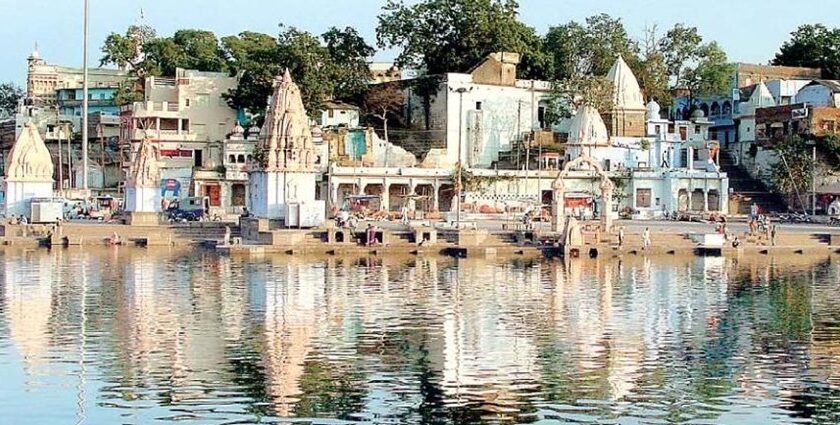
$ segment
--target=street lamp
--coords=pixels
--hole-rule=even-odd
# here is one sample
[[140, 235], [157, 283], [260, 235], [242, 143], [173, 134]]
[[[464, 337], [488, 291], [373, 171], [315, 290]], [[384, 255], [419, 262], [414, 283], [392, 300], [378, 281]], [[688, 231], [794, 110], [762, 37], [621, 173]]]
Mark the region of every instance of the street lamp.
[[461, 171], [463, 166], [462, 161], [462, 146], [463, 124], [463, 94], [469, 92], [473, 89], [463, 87], [455, 88], [451, 87], [448, 89], [452, 92], [459, 94], [458, 141], [458, 146], [457, 153], [458, 157], [455, 182], [456, 198], [456, 226], [460, 231], [461, 207], [462, 181], [461, 182], [462, 173]]
[[816, 154], [816, 140], [809, 140], [805, 143], [812, 148], [812, 165], [811, 188], [811, 208], [812, 216], [816, 216], [816, 161], [817, 163]]
[[88, 46], [89, 24], [89, 0], [84, 0], [83, 48], [83, 89], [82, 112], [82, 166], [83, 170], [82, 183], [82, 189], [87, 192], [88, 186], [88, 124], [89, 102], [88, 61]]

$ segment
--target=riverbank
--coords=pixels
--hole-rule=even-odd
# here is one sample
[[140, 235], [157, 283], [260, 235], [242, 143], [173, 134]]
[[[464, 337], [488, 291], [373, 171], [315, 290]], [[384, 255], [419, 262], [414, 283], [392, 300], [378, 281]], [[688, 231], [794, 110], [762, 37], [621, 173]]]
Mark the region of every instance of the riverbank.
[[[620, 247], [616, 236], [608, 239], [584, 226], [584, 244], [570, 252], [557, 243], [558, 237], [545, 229], [529, 230], [501, 230], [490, 223], [475, 230], [458, 230], [418, 226], [412, 227], [383, 222], [376, 237], [379, 243], [366, 247], [364, 230], [328, 229], [276, 230], [278, 244], [255, 244], [241, 238], [239, 226], [225, 223], [195, 223], [152, 226], [133, 226], [98, 223], [66, 223], [60, 226], [46, 225], [3, 225], [0, 243], [5, 246], [46, 247], [69, 246], [104, 246], [116, 234], [123, 245], [150, 246], [201, 246], [231, 255], [255, 255], [276, 254], [299, 255], [448, 255], [457, 257], [492, 258], [499, 256], [540, 257], [557, 257], [569, 255], [588, 257], [696, 254], [712, 254], [728, 256], [749, 255], [800, 255], [840, 253], [840, 229], [816, 226], [785, 229], [777, 235], [775, 245], [761, 236], [752, 236], [736, 227], [732, 233], [740, 239], [741, 245], [735, 249], [728, 244], [719, 249], [698, 249], [696, 235], [713, 232], [704, 226], [684, 226], [681, 232], [673, 222], [625, 222], [625, 243]], [[650, 228], [652, 246], [642, 249], [641, 234], [644, 228]], [[231, 244], [223, 244], [226, 225], [231, 228]]]

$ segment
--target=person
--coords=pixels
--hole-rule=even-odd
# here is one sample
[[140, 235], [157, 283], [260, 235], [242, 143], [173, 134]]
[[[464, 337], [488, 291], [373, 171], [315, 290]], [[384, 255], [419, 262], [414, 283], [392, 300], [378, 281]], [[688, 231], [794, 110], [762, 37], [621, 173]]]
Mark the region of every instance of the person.
[[339, 211], [338, 216], [339, 226], [345, 228], [349, 226], [349, 212], [346, 210], [343, 210]]
[[623, 247], [625, 239], [625, 227], [623, 226], [619, 228], [618, 239], [619, 246], [620, 248]]
[[247, 207], [243, 207], [242, 212], [242, 217], [250, 217], [250, 215], [249, 211]]
[[754, 235], [756, 231], [756, 223], [755, 219], [751, 218], [749, 221], [749, 229], [750, 235]]
[[732, 247], [738, 249], [741, 243], [738, 237], [736, 236], [733, 241], [732, 243]]
[[400, 210], [400, 218], [402, 223], [404, 224], [408, 224], [409, 222], [409, 213], [407, 205], [403, 205]]
[[21, 215], [19, 220], [20, 224], [25, 225], [29, 224], [28, 223], [28, 220], [26, 216], [25, 215]]
[[649, 228], [646, 227], [643, 232], [642, 237], [643, 249], [646, 250], [650, 247], [651, 243], [650, 234]]
[[9, 221], [9, 224], [14, 225], [20, 224], [19, 223], [19, 221], [17, 217], [18, 216], [12, 215]]
[[120, 240], [119, 235], [115, 232], [113, 232], [109, 240], [109, 244], [112, 245], [118, 245], [120, 244]]
[[750, 218], [751, 220], [755, 220], [758, 216], [759, 212], [759, 209], [756, 203], [752, 203], [750, 210]]
[[366, 238], [367, 246], [372, 246], [376, 244], [376, 228], [373, 223], [369, 223], [368, 226], [366, 234]]
[[776, 245], [777, 225], [774, 224], [771, 229], [770, 234], [770, 238], [771, 244], [772, 246], [776, 246]]

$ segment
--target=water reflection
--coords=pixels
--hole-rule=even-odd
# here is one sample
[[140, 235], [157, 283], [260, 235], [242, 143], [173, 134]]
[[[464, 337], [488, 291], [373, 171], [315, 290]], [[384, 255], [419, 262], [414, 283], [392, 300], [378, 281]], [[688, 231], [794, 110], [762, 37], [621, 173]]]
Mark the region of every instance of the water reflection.
[[747, 257], [742, 259], [676, 258], [560, 262], [536, 261], [490, 262], [436, 258], [305, 258], [282, 256], [258, 259], [230, 258], [203, 252], [120, 250], [60, 250], [52, 252], [7, 252], [0, 282], [0, 372], [5, 378], [0, 384], [0, 417], [37, 417], [47, 423], [149, 423], [156, 420], [207, 423], [277, 422], [293, 416], [320, 423], [349, 422], [398, 423], [637, 423], [641, 421], [727, 424], [840, 422], [840, 306], [835, 303], [840, 277], [837, 259]]

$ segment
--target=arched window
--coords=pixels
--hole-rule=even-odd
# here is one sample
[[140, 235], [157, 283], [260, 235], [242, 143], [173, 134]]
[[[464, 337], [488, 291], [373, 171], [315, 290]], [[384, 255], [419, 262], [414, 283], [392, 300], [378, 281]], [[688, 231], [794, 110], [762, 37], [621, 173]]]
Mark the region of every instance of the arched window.
[[230, 163], [234, 163], [236, 162], [235, 155], [231, 155], [233, 154], [229, 155], [228, 162]]
[[711, 106], [711, 116], [716, 116], [720, 115], [721, 110], [720, 105], [718, 102], [713, 102]]
[[243, 154], [239, 154], [237, 158], [237, 163], [245, 163], [245, 156]]
[[724, 115], [730, 115], [732, 112], [732, 107], [730, 102], [728, 101], [723, 102], [722, 113]]

